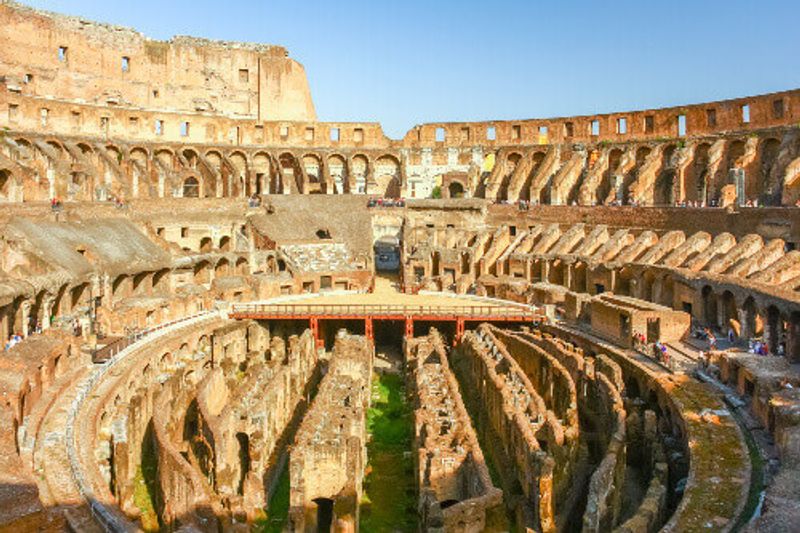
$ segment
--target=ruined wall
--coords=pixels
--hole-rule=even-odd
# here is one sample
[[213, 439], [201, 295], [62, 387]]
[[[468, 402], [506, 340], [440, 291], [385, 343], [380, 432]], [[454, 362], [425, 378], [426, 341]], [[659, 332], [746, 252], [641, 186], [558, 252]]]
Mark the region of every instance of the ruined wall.
[[427, 337], [408, 339], [405, 346], [406, 367], [409, 373], [409, 380], [417, 398], [414, 415], [417, 480], [422, 529], [426, 531], [433, 530], [475, 532], [484, 531], [487, 526], [487, 515], [498, 511], [502, 501], [502, 491], [494, 487], [469, 416], [463, 403], [457, 381], [450, 370], [441, 336], [433, 330]]
[[327, 373], [320, 384], [318, 392], [297, 433], [290, 455], [289, 465], [290, 485], [290, 502], [289, 521], [294, 531], [316, 531], [318, 520], [323, 520], [326, 508], [337, 531], [353, 531], [357, 529], [366, 457], [366, 411], [369, 405], [374, 348], [366, 338], [343, 333], [337, 336]]
[[37, 11], [12, 2], [3, 2], [0, 6], [0, 40], [15, 45], [2, 47], [0, 62], [6, 75], [6, 87], [16, 95], [33, 98], [43, 98], [40, 105], [47, 107], [47, 99], [54, 98], [63, 102], [135, 109], [154, 109], [191, 114], [200, 113], [264, 120], [316, 120], [303, 66], [288, 57], [288, 51], [278, 46], [218, 42], [179, 36], [167, 42], [150, 40], [133, 30]]

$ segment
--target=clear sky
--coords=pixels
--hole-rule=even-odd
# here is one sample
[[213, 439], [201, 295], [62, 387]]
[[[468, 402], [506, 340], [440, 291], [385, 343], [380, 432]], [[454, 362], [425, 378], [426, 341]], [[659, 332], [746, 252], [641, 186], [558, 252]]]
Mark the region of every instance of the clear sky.
[[131, 27], [154, 39], [166, 39], [176, 34], [284, 45], [293, 57], [305, 65], [319, 120], [328, 121], [380, 121], [389, 137], [400, 138], [413, 126], [422, 122], [550, 117], [642, 109], [731, 98], [800, 87], [800, 0], [619, 0], [484, 1], [462, 0], [251, 0], [26, 0], [35, 7]]

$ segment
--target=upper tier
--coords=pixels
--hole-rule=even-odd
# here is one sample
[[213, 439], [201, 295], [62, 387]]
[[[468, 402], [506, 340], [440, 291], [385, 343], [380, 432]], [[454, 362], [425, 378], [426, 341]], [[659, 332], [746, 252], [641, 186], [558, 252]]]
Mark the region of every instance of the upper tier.
[[289, 57], [286, 49], [279, 46], [213, 41], [188, 37], [176, 37], [167, 42], [151, 40], [131, 29], [92, 22], [77, 18], [42, 12], [10, 1], [2, 1], [0, 5], [0, 67], [10, 94], [54, 99], [75, 104], [193, 114], [202, 112], [251, 120], [315, 120], [316, 116], [303, 66]]
[[476, 122], [432, 123], [414, 126], [402, 140], [389, 140], [378, 123], [318, 123], [303, 66], [289, 57], [285, 48], [278, 46], [216, 41], [180, 36], [168, 41], [153, 41], [130, 29], [35, 10], [8, 0], [0, 0], [0, 129], [135, 141], [329, 148], [437, 148], [483, 146], [488, 147], [560, 143], [617, 142], [700, 136], [787, 126], [800, 123], [800, 89], [738, 99], [658, 109], [572, 117]]

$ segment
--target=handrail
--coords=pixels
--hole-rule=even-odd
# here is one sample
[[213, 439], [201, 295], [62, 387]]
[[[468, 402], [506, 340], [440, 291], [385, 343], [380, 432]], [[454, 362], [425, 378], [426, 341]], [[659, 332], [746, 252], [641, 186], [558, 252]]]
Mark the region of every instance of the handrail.
[[90, 482], [85, 477], [78, 455], [75, 438], [75, 425], [78, 411], [98, 382], [121, 360], [142, 346], [132, 346], [138, 341], [157, 333], [161, 330], [180, 324], [192, 325], [215, 316], [215, 312], [203, 311], [196, 314], [170, 321], [137, 333], [119, 340], [111, 344], [116, 346], [125, 343], [125, 347], [115, 351], [114, 356], [102, 365], [98, 365], [93, 372], [78, 385], [78, 394], [73, 400], [67, 413], [65, 445], [72, 477], [80, 494], [88, 504], [90, 513], [106, 533], [127, 533], [130, 529], [126, 523], [120, 521], [116, 515], [95, 498]]
[[439, 316], [484, 317], [511, 317], [532, 318], [539, 315], [532, 309], [525, 309], [517, 307], [505, 307], [490, 305], [464, 306], [439, 306], [383, 304], [266, 304], [236, 303], [231, 305], [230, 314], [257, 314], [261, 316], [294, 316], [317, 315], [342, 316], [387, 316], [408, 317], [416, 315]]

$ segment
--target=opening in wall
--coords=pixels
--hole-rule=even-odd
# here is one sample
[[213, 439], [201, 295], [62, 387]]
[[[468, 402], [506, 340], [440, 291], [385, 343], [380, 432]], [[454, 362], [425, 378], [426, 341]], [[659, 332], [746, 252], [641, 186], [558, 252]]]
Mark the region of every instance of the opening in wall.
[[190, 133], [190, 123], [186, 121], [185, 121], [181, 123], [180, 131], [180, 135], [183, 137], [188, 137]]
[[154, 126], [154, 130], [155, 134], [159, 136], [163, 135], [164, 129], [164, 121], [159, 119], [155, 121]]
[[677, 130], [678, 136], [685, 136], [687, 129], [686, 116], [682, 114], [677, 116]]
[[772, 103], [773, 118], [780, 119], [784, 117], [784, 99], [776, 99]]
[[566, 122], [564, 125], [564, 133], [566, 137], [572, 137], [574, 134], [574, 124], [571, 122]]
[[647, 135], [654, 132], [654, 116], [652, 115], [646, 115], [644, 118], [644, 131]]
[[599, 120], [596, 119], [591, 121], [590, 126], [590, 134], [593, 136], [598, 136], [600, 133], [600, 124]]
[[445, 132], [444, 128], [440, 127], [437, 127], [435, 131], [435, 138], [436, 142], [444, 142], [445, 138]]
[[58, 49], [58, 57], [59, 61], [64, 62], [66, 62], [68, 58], [68, 48], [64, 46], [60, 46]]
[[489, 126], [488, 128], [487, 126], [486, 136], [487, 140], [496, 140], [496, 128], [493, 126]]
[[617, 133], [620, 134], [626, 134], [627, 132], [627, 119], [624, 117], [619, 117], [617, 120]]
[[742, 123], [746, 124], [750, 122], [750, 108], [749, 104], [745, 104], [741, 106], [741, 117]]
[[334, 142], [338, 142], [340, 139], [340, 130], [338, 127], [334, 127], [330, 129], [330, 141]]
[[241, 83], [245, 83], [249, 82], [249, 70], [247, 69], [239, 69], [239, 80]]
[[129, 72], [130, 70], [130, 58], [124, 55], [121, 59], [121, 66], [122, 72]]
[[706, 112], [707, 126], [710, 127], [714, 127], [717, 125], [717, 121], [716, 110], [714, 109], [707, 109]]

